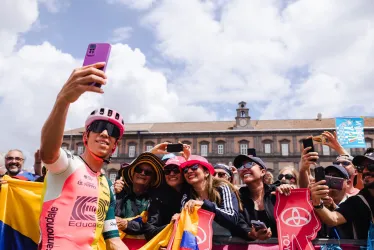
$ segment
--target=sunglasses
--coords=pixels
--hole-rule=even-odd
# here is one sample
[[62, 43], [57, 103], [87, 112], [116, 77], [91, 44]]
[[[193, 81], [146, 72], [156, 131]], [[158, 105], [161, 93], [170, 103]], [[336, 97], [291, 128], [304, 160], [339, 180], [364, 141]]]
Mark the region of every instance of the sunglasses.
[[134, 172], [140, 174], [144, 174], [146, 176], [152, 176], [153, 172], [154, 171], [150, 170], [144, 169], [139, 166], [137, 166], [136, 168], [135, 166]]
[[368, 173], [363, 173], [362, 175], [362, 179], [365, 179], [366, 177], [370, 177], [374, 178], [374, 172], [366, 172]]
[[254, 162], [247, 162], [247, 163], [237, 169], [240, 170], [249, 169], [256, 165], [256, 163]]
[[9, 157], [11, 156], [4, 158], [8, 161], [13, 161], [14, 160], [19, 161], [23, 161], [24, 159], [20, 157]]
[[187, 174], [188, 170], [191, 169], [192, 171], [196, 171], [199, 167], [199, 164], [195, 164], [195, 165], [185, 167], [183, 170], [183, 173], [186, 174]]
[[368, 165], [360, 166], [355, 166], [357, 167], [357, 171], [360, 173], [362, 173], [365, 168], [367, 168], [370, 172], [374, 172], [374, 164], [366, 164]]
[[216, 172], [214, 175], [216, 178], [218, 175], [219, 178], [223, 178], [227, 176], [227, 174], [225, 173], [220, 172]]
[[345, 161], [335, 161], [334, 160], [333, 165], [343, 165], [341, 166], [346, 167], [352, 164], [351, 162]]
[[296, 179], [293, 175], [289, 174], [281, 174], [278, 176], [278, 180], [282, 180], [284, 178], [287, 180]]
[[120, 136], [120, 131], [118, 127], [112, 123], [111, 123], [107, 121], [100, 120], [96, 121], [93, 121], [95, 122], [91, 123], [88, 129], [88, 130], [93, 132], [96, 133], [101, 133], [105, 130], [107, 131], [108, 135], [114, 138], [118, 139]]
[[178, 174], [181, 173], [180, 169], [178, 167], [175, 167], [171, 168], [164, 168], [163, 172], [164, 172], [165, 175], [169, 175], [173, 172], [174, 174]]

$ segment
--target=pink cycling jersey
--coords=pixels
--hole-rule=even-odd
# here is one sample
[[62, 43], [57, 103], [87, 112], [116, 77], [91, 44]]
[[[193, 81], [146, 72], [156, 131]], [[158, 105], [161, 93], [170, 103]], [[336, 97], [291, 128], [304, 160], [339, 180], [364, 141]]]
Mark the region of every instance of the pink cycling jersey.
[[46, 166], [48, 171], [45, 181], [44, 191], [44, 195], [40, 220], [40, 226], [42, 235], [39, 249], [97, 249], [97, 244], [101, 235], [106, 239], [115, 237], [119, 237], [118, 229], [116, 224], [114, 212], [115, 200], [111, 182], [103, 175], [99, 173], [93, 172], [81, 158], [61, 149], [59, 158], [55, 163]]

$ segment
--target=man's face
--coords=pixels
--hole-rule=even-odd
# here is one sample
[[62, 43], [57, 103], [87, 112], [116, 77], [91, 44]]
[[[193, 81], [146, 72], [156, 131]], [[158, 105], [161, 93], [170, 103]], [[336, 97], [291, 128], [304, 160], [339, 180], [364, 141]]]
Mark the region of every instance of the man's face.
[[352, 162], [343, 157], [339, 157], [334, 164], [343, 166], [347, 171], [349, 175], [351, 180], [353, 180], [356, 175], [357, 175], [357, 171]]
[[225, 170], [221, 169], [215, 169], [215, 172], [214, 177], [224, 179], [229, 181], [230, 177]]
[[19, 174], [17, 173], [21, 172], [24, 162], [24, 157], [22, 153], [17, 151], [10, 151], [7, 155], [5, 159], [5, 165], [7, 170], [9, 174], [13, 176]]
[[87, 144], [90, 150], [96, 155], [100, 157], [106, 157], [110, 155], [111, 155], [113, 150], [116, 145], [116, 140], [115, 138], [108, 135], [107, 130], [104, 130], [100, 133], [96, 133], [91, 131], [88, 135], [88, 137]]
[[[365, 188], [374, 189], [374, 167], [371, 167], [369, 171], [368, 165], [367, 167], [366, 165], [363, 171], [362, 175], [364, 186]], [[374, 162], [369, 163], [374, 165]]]
[[[329, 192], [329, 196], [333, 199], [336, 204], [340, 203], [340, 202], [344, 197], [346, 192], [347, 186], [347, 179], [344, 179], [342, 190], [332, 189], [330, 187]], [[326, 176], [329, 176], [342, 178], [338, 170], [328, 170], [330, 171], [326, 172]]]

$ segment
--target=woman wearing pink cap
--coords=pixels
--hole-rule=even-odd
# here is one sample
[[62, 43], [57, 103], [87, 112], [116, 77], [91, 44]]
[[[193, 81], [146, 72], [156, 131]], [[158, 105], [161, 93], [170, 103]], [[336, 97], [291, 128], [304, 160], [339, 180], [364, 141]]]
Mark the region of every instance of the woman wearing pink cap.
[[236, 226], [239, 220], [239, 210], [241, 206], [239, 200], [238, 194], [234, 187], [227, 181], [220, 179], [214, 177], [214, 167], [204, 158], [193, 154], [185, 163], [181, 164], [181, 169], [186, 181], [190, 186], [189, 192], [185, 194], [182, 200], [182, 205], [192, 213], [195, 205], [201, 206], [201, 208], [215, 213], [214, 221], [224, 228], [230, 229]]

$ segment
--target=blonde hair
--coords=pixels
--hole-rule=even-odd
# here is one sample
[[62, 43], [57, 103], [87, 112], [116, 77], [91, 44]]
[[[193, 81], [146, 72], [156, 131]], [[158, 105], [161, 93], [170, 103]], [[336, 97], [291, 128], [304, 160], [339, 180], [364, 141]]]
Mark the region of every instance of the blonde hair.
[[287, 170], [289, 170], [293, 175], [296, 179], [296, 183], [295, 183], [298, 187], [299, 183], [299, 172], [294, 168], [296, 167], [291, 166], [287, 166], [283, 168], [279, 171], [279, 174], [281, 174]]
[[[230, 190], [236, 195], [238, 202], [239, 206], [239, 210], [242, 211], [242, 205], [240, 200], [240, 196], [238, 191], [229, 181], [222, 179], [218, 178], [214, 178], [210, 173], [206, 179], [206, 187], [208, 191], [208, 199], [212, 202], [216, 203], [217, 205], [222, 203], [222, 198], [219, 192], [218, 193], [218, 188], [224, 185], [225, 185], [229, 186]], [[192, 187], [191, 190], [191, 197], [195, 199], [198, 198], [198, 194], [196, 192]]]

